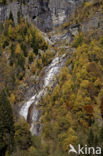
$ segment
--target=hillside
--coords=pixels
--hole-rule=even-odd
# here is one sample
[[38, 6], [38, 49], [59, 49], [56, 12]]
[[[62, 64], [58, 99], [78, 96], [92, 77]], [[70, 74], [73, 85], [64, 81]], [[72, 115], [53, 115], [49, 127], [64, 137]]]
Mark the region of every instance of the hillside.
[[[0, 40], [0, 139], [0, 152], [1, 156], [67, 156], [78, 155], [73, 153], [68, 153], [71, 144], [77, 150], [78, 145], [86, 148], [79, 155], [103, 155], [103, 102], [103, 4], [102, 0], [86, 0], [79, 4], [77, 0], [75, 8], [69, 14], [68, 12], [65, 20], [61, 22], [56, 19], [59, 24], [55, 26], [49, 25], [51, 27], [48, 31], [46, 26], [42, 27], [42, 24], [40, 27], [29, 21], [25, 21], [25, 17], [19, 17], [18, 22], [15, 22], [15, 16], [11, 10], [8, 19], [3, 22]], [[87, 146], [95, 148], [100, 147], [102, 151], [86, 151]], [[60, 4], [58, 1], [59, 9], [63, 3], [65, 5], [63, 0]], [[64, 6], [64, 10], [70, 11], [68, 7]], [[41, 32], [39, 29], [46, 30], [46, 33]], [[54, 5], [54, 0], [51, 4]], [[46, 15], [48, 14], [46, 9]], [[60, 13], [64, 13], [61, 10]], [[45, 15], [44, 11], [42, 15]], [[48, 24], [47, 19], [45, 19], [47, 23]]]

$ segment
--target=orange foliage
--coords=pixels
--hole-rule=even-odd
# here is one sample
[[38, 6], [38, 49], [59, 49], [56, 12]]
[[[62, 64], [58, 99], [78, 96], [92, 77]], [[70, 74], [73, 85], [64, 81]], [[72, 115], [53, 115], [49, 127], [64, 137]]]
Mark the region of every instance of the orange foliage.
[[92, 116], [93, 114], [93, 106], [91, 105], [86, 105], [85, 104], [84, 109], [88, 115]]

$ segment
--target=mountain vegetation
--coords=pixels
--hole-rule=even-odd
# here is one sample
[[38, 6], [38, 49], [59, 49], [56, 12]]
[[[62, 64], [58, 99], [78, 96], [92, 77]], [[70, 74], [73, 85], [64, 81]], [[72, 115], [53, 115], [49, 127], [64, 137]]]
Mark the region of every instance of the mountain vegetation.
[[[58, 155], [58, 150], [61, 151], [62, 155], [67, 152], [69, 148], [69, 143], [75, 146], [78, 144], [84, 145], [101, 146], [102, 142], [101, 134], [102, 128], [99, 124], [102, 124], [103, 113], [102, 109], [103, 90], [102, 86], [103, 82], [103, 63], [102, 57], [103, 59], [102, 40], [102, 33], [99, 41], [96, 32], [90, 33], [88, 35], [82, 34], [77, 35], [73, 41], [72, 46], [77, 48], [73, 51], [73, 56], [71, 60], [67, 60], [67, 65], [62, 69], [60, 74], [57, 78], [57, 84], [51, 94], [50, 90], [47, 95], [42, 99], [41, 106], [43, 110], [41, 120], [43, 122], [43, 126], [42, 137], [44, 138], [45, 142], [49, 144], [50, 150], [55, 151], [53, 154]], [[89, 134], [92, 133], [94, 138], [91, 139], [92, 135]], [[71, 63], [71, 69], [68, 68]], [[81, 35], [82, 37], [82, 42], [81, 39]]]
[[[42, 68], [48, 64], [52, 58], [54, 54], [53, 54], [49, 51], [47, 51], [48, 46], [47, 42], [43, 39], [42, 35], [37, 28], [27, 22], [25, 22], [23, 18], [20, 18], [20, 23], [19, 23], [15, 25], [12, 14], [11, 12], [9, 18], [3, 25], [3, 30], [1, 34], [0, 41], [0, 155], [2, 156], [6, 155], [10, 155], [14, 151], [18, 151], [16, 155], [20, 155], [20, 153], [17, 149], [23, 150], [23, 153], [25, 153], [24, 150], [26, 150], [30, 148], [32, 149], [33, 140], [29, 130], [30, 127], [25, 120], [21, 119], [18, 122], [15, 115], [15, 108], [18, 102], [21, 100], [22, 96], [21, 90], [18, 88], [26, 81], [27, 77], [26, 73], [28, 73], [28, 76], [31, 76], [36, 73], [37, 77]], [[30, 72], [27, 71], [30, 70]]]
[[[91, 18], [96, 16], [96, 11], [103, 15], [103, 4], [102, 0], [91, 0], [82, 3], [71, 17], [69, 21], [65, 23], [54, 32], [48, 33], [49, 39], [51, 34], [59, 32], [61, 34], [68, 31], [68, 28], [70, 28], [77, 24], [78, 26], [78, 33], [72, 37], [71, 41], [66, 42], [58, 41], [52, 46], [47, 43], [42, 34], [34, 25], [30, 24], [21, 17], [18, 16], [18, 22], [16, 25], [11, 11], [9, 17], [3, 25], [2, 31], [0, 35], [0, 156], [68, 156], [69, 145], [72, 144], [76, 148], [79, 143], [81, 146], [86, 145], [94, 147], [99, 146], [103, 149], [103, 77], [103, 32], [102, 27], [99, 23], [98, 28], [93, 28], [88, 31], [82, 31], [82, 26], [84, 21], [86, 22]], [[71, 57], [67, 57], [66, 61], [65, 65], [56, 77], [56, 82], [53, 87], [49, 87], [46, 95], [42, 97], [41, 101], [39, 101], [38, 106], [41, 111], [41, 115], [40, 120], [42, 127], [40, 136], [32, 135], [30, 131], [30, 124], [23, 118], [18, 116], [19, 105], [24, 99], [25, 89], [31, 84], [35, 85], [39, 83], [42, 73], [47, 65], [51, 63], [53, 57], [57, 54], [61, 55], [65, 53], [68, 56], [71, 51], [72, 48]], [[68, 55], [65, 49], [60, 50], [61, 46], [68, 46], [69, 51]], [[34, 74], [35, 76], [32, 83], [29, 80]]]

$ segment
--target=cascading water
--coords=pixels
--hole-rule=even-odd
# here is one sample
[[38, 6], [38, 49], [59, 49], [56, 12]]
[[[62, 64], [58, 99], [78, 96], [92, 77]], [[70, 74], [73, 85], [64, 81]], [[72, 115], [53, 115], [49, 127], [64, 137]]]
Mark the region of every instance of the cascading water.
[[43, 85], [41, 89], [37, 91], [39, 92], [37, 93], [33, 96], [25, 103], [24, 104], [21, 108], [19, 114], [20, 112], [20, 115], [24, 117], [27, 120], [28, 115], [29, 111], [29, 107], [30, 109], [31, 105], [33, 105], [32, 114], [30, 114], [31, 118], [31, 125], [30, 132], [31, 130], [32, 134], [39, 135], [40, 129], [40, 125], [38, 126], [37, 122], [39, 122], [40, 118], [40, 110], [37, 109], [37, 105], [38, 103], [41, 99], [41, 97], [42, 97], [46, 94], [47, 90], [47, 86], [48, 88], [52, 83], [53, 85], [53, 81], [55, 77], [59, 72], [62, 67], [64, 66], [66, 57], [65, 57], [66, 56], [65, 54], [60, 57], [55, 57], [53, 60], [50, 65], [49, 64], [45, 70], [45, 73], [43, 77], [44, 77], [42, 81], [43, 81]]

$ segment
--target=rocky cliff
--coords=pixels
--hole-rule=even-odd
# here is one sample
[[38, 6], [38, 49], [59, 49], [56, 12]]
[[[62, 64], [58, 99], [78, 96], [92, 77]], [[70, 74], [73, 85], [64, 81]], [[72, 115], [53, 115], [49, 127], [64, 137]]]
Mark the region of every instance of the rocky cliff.
[[14, 21], [17, 22], [17, 15], [20, 11], [20, 14], [24, 16], [24, 18], [28, 20], [31, 23], [35, 23], [39, 29], [46, 32], [51, 30], [55, 27], [61, 24], [69, 18], [70, 14], [74, 11], [77, 6], [82, 0], [47, 0], [27, 0], [24, 5], [24, 3], [17, 2], [19, 1], [14, 1], [5, 5], [1, 5], [0, 8], [0, 20], [3, 21], [7, 18], [9, 17], [10, 10], [12, 12], [14, 17]]

